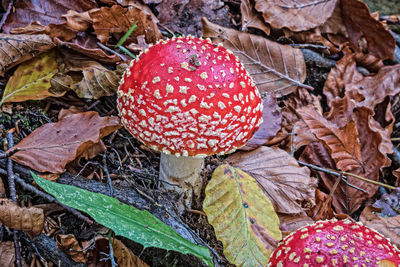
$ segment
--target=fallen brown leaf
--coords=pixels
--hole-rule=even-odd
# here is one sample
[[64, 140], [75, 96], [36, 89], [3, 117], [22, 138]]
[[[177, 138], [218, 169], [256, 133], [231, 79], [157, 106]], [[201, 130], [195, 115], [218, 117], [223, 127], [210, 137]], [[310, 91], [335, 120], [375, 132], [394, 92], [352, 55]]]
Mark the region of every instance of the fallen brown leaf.
[[297, 89], [297, 87], [305, 87], [312, 88], [303, 84], [306, 76], [306, 70], [303, 56], [300, 50], [292, 47], [274, 42], [260, 36], [241, 32], [231, 29], [225, 28], [210, 22], [205, 18], [203, 18], [203, 37], [209, 37], [215, 42], [223, 44], [224, 47], [231, 50], [241, 61], [246, 69], [252, 77], [257, 87], [261, 93], [275, 93], [277, 97], [289, 94]]
[[353, 82], [345, 87], [352, 95], [360, 94], [358, 102], [357, 106], [364, 106], [373, 109], [380, 103], [384, 101], [387, 96], [393, 96], [397, 95], [400, 91], [400, 64], [395, 65], [382, 67], [376, 75], [368, 76], [357, 82]]
[[321, 191], [321, 190], [317, 189], [316, 192], [316, 205], [310, 210], [307, 213], [310, 217], [316, 220], [329, 220], [333, 218], [334, 218], [334, 212], [332, 208], [332, 199], [328, 200], [328, 195]]
[[360, 216], [360, 220], [364, 225], [377, 231], [383, 235], [387, 238], [389, 238], [391, 242], [397, 246], [400, 246], [400, 215], [392, 217], [381, 217], [377, 214], [377, 210], [370, 206], [367, 206], [363, 211]]
[[45, 34], [46, 32], [46, 27], [41, 24], [40, 22], [36, 21], [33, 22], [23, 27], [15, 28], [11, 29], [10, 32], [12, 34], [27, 34], [31, 35], [38, 34]]
[[[299, 88], [285, 99], [283, 99], [283, 105], [281, 108], [282, 119], [281, 130], [266, 144], [270, 145], [280, 143], [280, 147], [285, 148], [285, 150], [289, 151], [293, 148], [297, 150], [301, 145], [305, 145], [309, 143], [306, 139], [313, 140], [315, 141], [315, 136], [310, 132], [308, 128], [297, 113], [297, 111], [303, 107], [307, 106], [311, 106], [320, 111], [322, 115], [322, 109], [319, 98], [314, 95], [310, 94], [309, 91], [304, 88]], [[292, 133], [294, 135], [292, 141], [291, 139]]]
[[118, 117], [113, 116], [107, 117], [100, 117], [97, 112], [90, 111], [85, 113], [72, 114], [63, 118], [56, 123], [48, 123], [40, 127], [30, 134], [14, 147], [20, 150], [10, 157], [14, 161], [40, 172], [61, 173], [65, 170], [65, 166], [70, 162], [80, 157], [84, 157], [89, 158], [94, 156], [92, 149], [100, 143], [104, 151], [104, 144], [102, 144], [101, 139], [121, 127]]
[[315, 179], [310, 177], [310, 171], [305, 167], [299, 167], [297, 161], [286, 152], [278, 148], [272, 148], [264, 146], [250, 152], [238, 152], [227, 158], [227, 161], [232, 165], [239, 168], [257, 180], [258, 183], [264, 192], [272, 202], [276, 212], [288, 214], [304, 214], [303, 204], [310, 207], [314, 204], [314, 199], [315, 189], [317, 182]]
[[12, 200], [8, 199], [0, 199], [0, 222], [6, 226], [14, 229], [23, 231], [32, 237], [39, 235], [42, 231], [44, 226], [44, 217], [43, 210], [36, 208], [32, 207], [28, 208], [22, 207], [17, 206]]
[[34, 22], [39, 22], [41, 25], [46, 26], [46, 33], [53, 37], [57, 37], [67, 41], [74, 38], [78, 31], [71, 28], [66, 24], [66, 20], [62, 16], [70, 10], [81, 12], [87, 11], [94, 8], [97, 8], [97, 4], [95, 0], [49, 0], [42, 4], [38, 4], [33, 0], [17, 0], [14, 6], [13, 12], [8, 16], [3, 27], [3, 33], [10, 33], [12, 29], [17, 28], [25, 27], [25, 26]]
[[253, 0], [242, 0], [241, 3], [240, 7], [242, 16], [241, 15], [241, 20], [242, 24], [241, 29], [243, 31], [247, 31], [248, 28], [254, 28], [258, 29], [262, 31], [267, 35], [269, 35], [271, 30], [270, 26], [265, 22], [261, 14], [255, 9]]
[[67, 13], [68, 10], [74, 10], [80, 12], [86, 11], [93, 8], [97, 7], [96, 1], [92, 0], [49, 0], [44, 4], [39, 5], [35, 1], [31, 0], [17, 0], [14, 6], [14, 11], [8, 16], [2, 30], [7, 34], [11, 29], [19, 27], [23, 27], [35, 21], [39, 22], [43, 25], [47, 25], [50, 23], [57, 24], [61, 24], [65, 22], [61, 17], [62, 15]]
[[347, 30], [353, 48], [364, 52], [365, 53], [369, 53], [383, 60], [388, 59], [393, 59], [395, 46], [395, 40], [388, 30], [385, 29], [383, 25], [372, 17], [366, 4], [359, 0], [348, 0], [344, 1], [340, 1], [341, 5], [343, 20]]
[[70, 28], [74, 30], [79, 32], [83, 32], [87, 30], [91, 25], [93, 22], [90, 16], [89, 15], [88, 11], [84, 12], [78, 12], [74, 10], [68, 10], [68, 12], [62, 16], [66, 21], [66, 25]]
[[[85, 247], [86, 255], [88, 259], [88, 267], [103, 267], [109, 266], [109, 262], [102, 260], [100, 260], [105, 258], [104, 254], [109, 254], [109, 242], [108, 238], [98, 236], [94, 238], [96, 239], [86, 242]], [[119, 240], [114, 238], [112, 242], [114, 257], [118, 265], [118, 266], [141, 267], [148, 267], [148, 265], [137, 256]]]
[[134, 22], [138, 23], [135, 29], [126, 41], [126, 45], [134, 41], [137, 43], [136, 36], [141, 35], [145, 35], [147, 43], [156, 43], [161, 37], [161, 33], [158, 29], [157, 24], [158, 21], [150, 14], [145, 10], [132, 6], [125, 8], [119, 5], [114, 5], [111, 7], [102, 7], [102, 8], [89, 11], [89, 14], [93, 21], [93, 27], [98, 39], [103, 43], [107, 42], [108, 39], [111, 34], [115, 36], [117, 40], [121, 38], [125, 32], [127, 32]]
[[89, 57], [104, 63], [109, 64], [120, 62], [123, 60], [119, 56], [115, 55], [109, 55], [103, 50], [99, 47], [97, 43], [97, 39], [93, 36], [84, 33], [79, 36], [68, 42], [65, 42], [57, 38], [53, 39], [55, 43], [60, 46], [64, 46]]
[[345, 126], [341, 128], [325, 119], [325, 118], [312, 108], [304, 108], [297, 111], [309, 128], [312, 133], [325, 145], [336, 164], [337, 168], [343, 171], [351, 171], [362, 166], [361, 157], [360, 142], [358, 138], [358, 134], [355, 121], [349, 121]]
[[46, 35], [42, 34], [38, 35], [18, 35], [0, 34], [0, 44], [1, 48], [0, 53], [0, 76], [4, 76], [5, 72], [15, 66], [19, 64], [32, 58], [39, 53], [44, 52], [49, 50], [55, 46], [50, 37]]
[[85, 258], [85, 253], [73, 234], [61, 234], [56, 236], [56, 242], [57, 246], [72, 258], [75, 262], [82, 263], [86, 263], [87, 261], [86, 256]]
[[14, 267], [15, 259], [15, 250], [13, 241], [9, 241], [5, 242], [0, 242], [0, 266], [9, 267]]
[[323, 1], [307, 0], [299, 1], [293, 0], [281, 1], [277, 0], [273, 1], [261, 0], [255, 0], [256, 4], [255, 6], [258, 11], [262, 13], [265, 20], [268, 23], [274, 28], [280, 29], [285, 27], [293, 31], [305, 31], [323, 24], [332, 14], [336, 5], [337, 0], [327, 0]]
[[343, 21], [342, 13], [340, 5], [340, 1], [337, 1], [336, 4], [335, 8], [332, 14], [325, 23], [319, 26], [318, 28], [320, 29], [321, 33], [335, 35], [342, 35], [342, 36], [347, 38], [348, 36], [346, 28]]
[[282, 231], [283, 237], [283, 238], [287, 235], [294, 231], [298, 230], [298, 229], [307, 225], [315, 223], [314, 222], [314, 220], [308, 216], [303, 214], [286, 214], [278, 213], [278, 215], [280, 222], [280, 230]]
[[[312, 142], [305, 148], [300, 157], [300, 160], [304, 162], [325, 168], [336, 169], [335, 161], [333, 161], [324, 145], [320, 142]], [[337, 188], [334, 193], [332, 197], [332, 205], [337, 213], [339, 212], [344, 213], [349, 213], [350, 210], [349, 207], [351, 204], [349, 200], [349, 188], [345, 186], [341, 183]], [[321, 178], [322, 182], [322, 186], [330, 193], [335, 182], [337, 177], [322, 171], [318, 173]], [[359, 193], [357, 195], [363, 195], [365, 194]]]
[[60, 61], [63, 61], [62, 73], [59, 73], [52, 77], [51, 81], [53, 91], [58, 92], [68, 90], [73, 90], [80, 98], [93, 99], [97, 99], [104, 96], [110, 96], [116, 93], [122, 74], [127, 66], [126, 64], [121, 64], [117, 66], [117, 70], [109, 70], [101, 64], [94, 60], [83, 55], [75, 53], [71, 50], [64, 49], [60, 49]]
[[[390, 161], [386, 154], [390, 152], [391, 147], [390, 142], [390, 133], [382, 128], [373, 118], [373, 111], [365, 107], [354, 107], [347, 98], [339, 99], [337, 97], [335, 101], [342, 102], [349, 101], [346, 103], [333, 105], [331, 110], [327, 117], [330, 121], [342, 126], [354, 121], [356, 125], [360, 147], [362, 165], [352, 170], [351, 173], [376, 181], [379, 181], [379, 170], [390, 165]], [[371, 198], [376, 192], [379, 186], [349, 176], [347, 180], [349, 183], [366, 191], [366, 193], [350, 187], [343, 183], [340, 183], [333, 196], [333, 205], [337, 213], [343, 213], [352, 214], [357, 210], [366, 199]], [[312, 143], [303, 152], [302, 157], [306, 162], [327, 168], [336, 169], [336, 165], [331, 158], [330, 154], [323, 146], [321, 142], [319, 145]], [[321, 177], [324, 185], [330, 191], [334, 182], [335, 178], [321, 173]], [[336, 116], [333, 114], [339, 114], [343, 111], [336, 111], [336, 109], [343, 109], [345, 107], [352, 111], [344, 112], [342, 114], [350, 114], [350, 116]]]
[[252, 138], [249, 140], [245, 146], [240, 148], [242, 150], [252, 150], [267, 143], [270, 139], [274, 137], [281, 128], [281, 114], [279, 110], [279, 107], [277, 103], [276, 98], [268, 94], [263, 100], [263, 122]]
[[329, 73], [324, 85], [323, 92], [327, 99], [328, 105], [331, 106], [331, 101], [336, 97], [343, 96], [345, 93], [345, 89], [348, 84], [360, 82], [363, 78], [363, 75], [358, 72], [354, 56], [348, 49], [344, 50], [345, 55], [339, 60]]
[[[334, 54], [339, 52], [338, 47], [342, 44], [348, 41], [348, 36], [346, 28], [344, 25], [342, 17], [340, 4], [338, 0], [336, 6], [332, 14], [325, 23], [319, 26], [312, 29], [305, 31], [295, 32], [288, 30], [290, 29], [283, 28], [286, 37], [290, 38], [299, 43], [303, 43], [323, 45], [329, 49], [329, 53]], [[328, 51], [324, 51], [322, 52], [327, 53]]]

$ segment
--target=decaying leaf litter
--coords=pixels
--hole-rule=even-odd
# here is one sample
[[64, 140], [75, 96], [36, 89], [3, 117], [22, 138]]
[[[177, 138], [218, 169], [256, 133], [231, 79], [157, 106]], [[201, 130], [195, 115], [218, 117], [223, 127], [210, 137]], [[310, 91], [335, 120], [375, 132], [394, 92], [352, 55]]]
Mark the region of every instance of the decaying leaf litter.
[[[399, 179], [400, 155], [397, 149], [399, 130], [396, 120], [399, 116], [400, 66], [398, 23], [398, 13], [386, 14], [372, 13], [361, 0], [306, 2], [299, 6], [293, 1], [286, 1], [284, 6], [276, 1], [254, 0], [232, 1], [169, 1], [44, 1], [46, 5], [38, 5], [33, 1], [18, 1], [3, 2], [4, 12], [0, 37], [2, 100], [1, 124], [4, 150], [0, 162], [0, 198], [0, 265], [7, 266], [29, 264], [36, 267], [59, 258], [64, 266], [72, 266], [85, 263], [91, 266], [154, 266], [169, 266], [174, 262], [181, 266], [202, 266], [209, 263], [203, 252], [209, 250], [216, 266], [234, 264], [240, 266], [265, 265], [271, 252], [281, 237], [318, 219], [350, 218], [372, 227], [399, 245]], [[202, 175], [209, 181], [201, 201], [181, 215], [173, 209], [180, 197], [168, 191], [157, 181], [159, 155], [134, 139], [119, 124], [115, 93], [122, 74], [131, 58], [159, 40], [179, 34], [201, 36], [230, 49], [242, 62], [262, 94], [264, 106], [264, 123], [245, 147], [227, 157], [216, 156], [208, 157]], [[91, 220], [92, 212], [71, 204], [75, 209], [66, 209], [47, 203], [56, 201], [57, 193], [52, 196], [32, 185], [31, 171], [38, 171], [42, 177], [113, 197], [136, 208], [147, 210], [162, 222], [172, 227], [182, 236], [203, 248], [195, 253], [199, 258], [161, 249], [163, 245], [147, 248], [112, 233], [118, 233], [118, 223], [108, 226], [113, 232]], [[238, 241], [254, 245], [237, 253]], [[280, 220], [279, 226], [267, 221], [275, 216]], [[100, 261], [112, 252], [112, 260]], [[128, 35], [124, 35], [135, 23], [135, 29]], [[264, 233], [261, 239], [258, 230]]]

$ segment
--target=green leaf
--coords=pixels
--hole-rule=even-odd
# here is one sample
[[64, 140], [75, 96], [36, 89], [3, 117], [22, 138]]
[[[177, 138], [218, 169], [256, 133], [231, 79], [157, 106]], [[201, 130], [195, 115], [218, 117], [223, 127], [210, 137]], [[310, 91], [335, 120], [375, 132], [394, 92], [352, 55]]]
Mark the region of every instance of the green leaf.
[[266, 266], [272, 252], [276, 247], [281, 239], [281, 233], [279, 229], [279, 220], [271, 202], [259, 187], [256, 181], [250, 176], [239, 169], [226, 165], [221, 165], [215, 170], [209, 183], [206, 188], [206, 197], [203, 204], [203, 210], [206, 212], [208, 220], [214, 227], [217, 238], [222, 241], [224, 249], [224, 254], [229, 261], [237, 266]]
[[146, 210], [141, 211], [132, 206], [127, 205], [120, 202], [116, 199], [102, 194], [92, 192], [72, 186], [51, 182], [39, 177], [33, 173], [31, 173], [34, 179], [39, 186], [52, 195], [60, 202], [76, 209], [87, 213], [97, 222], [113, 230], [118, 235], [123, 236], [141, 244], [145, 247], [156, 247], [168, 250], [174, 250], [184, 254], [193, 254], [205, 262], [208, 266], [213, 266], [211, 257], [207, 248], [195, 244], [182, 237], [171, 228], [159, 220]]
[[115, 48], [117, 48], [121, 46], [127, 39], [132, 33], [137, 26], [137, 21], [134, 22], [134, 23], [129, 29], [118, 42], [115, 46]]

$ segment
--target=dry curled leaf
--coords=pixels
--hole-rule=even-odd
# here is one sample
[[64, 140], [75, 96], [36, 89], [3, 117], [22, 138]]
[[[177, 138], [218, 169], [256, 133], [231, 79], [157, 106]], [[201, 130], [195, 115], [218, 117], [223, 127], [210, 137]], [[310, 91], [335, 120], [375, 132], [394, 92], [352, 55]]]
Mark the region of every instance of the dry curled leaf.
[[124, 33], [128, 31], [131, 26], [136, 22], [136, 27], [125, 43], [128, 44], [135, 40], [137, 44], [136, 36], [145, 35], [147, 43], [154, 43], [161, 38], [161, 33], [158, 29], [157, 24], [158, 21], [147, 11], [134, 6], [130, 6], [125, 8], [119, 5], [114, 5], [111, 7], [102, 7], [102, 8], [89, 11], [89, 14], [93, 21], [93, 27], [98, 39], [103, 43], [107, 42], [108, 38], [112, 33], [118, 40], [122, 37]]
[[95, 0], [47, 0], [46, 2], [39, 4], [33, 0], [17, 0], [14, 6], [13, 12], [8, 16], [2, 30], [7, 34], [12, 28], [23, 27], [35, 21], [39, 21], [42, 25], [55, 24], [61, 24], [65, 22], [61, 16], [71, 10], [82, 12], [97, 7], [97, 4]]
[[256, 35], [240, 32], [233, 29], [225, 28], [209, 22], [207, 19], [203, 18], [203, 37], [209, 37], [215, 42], [221, 43], [224, 47], [231, 50], [241, 61], [246, 69], [252, 77], [257, 87], [261, 93], [273, 93], [279, 97], [295, 91], [297, 87], [305, 87], [311, 89], [311, 87], [303, 84], [306, 76], [306, 69], [303, 55], [299, 49], [277, 43]]
[[240, 148], [242, 150], [251, 150], [263, 145], [268, 142], [271, 138], [275, 136], [277, 132], [281, 129], [281, 114], [279, 110], [279, 107], [277, 103], [276, 98], [268, 94], [263, 100], [263, 122], [252, 138], [247, 142], [245, 146]]
[[357, 101], [359, 106], [364, 106], [373, 109], [380, 103], [382, 103], [387, 96], [393, 96], [397, 95], [400, 91], [400, 64], [395, 65], [382, 67], [376, 75], [364, 77], [362, 80], [347, 85], [346, 89], [352, 94], [354, 98], [358, 97]]
[[[279, 142], [281, 142], [282, 147], [286, 147], [288, 151], [293, 149], [297, 150], [301, 146], [307, 144], [315, 139], [314, 135], [308, 130], [308, 128], [297, 113], [297, 111], [303, 107], [308, 106], [312, 106], [322, 114], [322, 109], [319, 98], [312, 94], [307, 90], [303, 88], [300, 88], [283, 100], [283, 106], [281, 107], [282, 119], [282, 128], [277, 134], [275, 138], [270, 141]], [[291, 141], [291, 136], [294, 138]]]
[[0, 222], [6, 226], [14, 229], [23, 231], [32, 236], [37, 236], [42, 232], [44, 225], [44, 217], [43, 210], [33, 207], [28, 208], [22, 207], [17, 206], [12, 200], [8, 199], [0, 199]]
[[93, 157], [92, 148], [100, 143], [104, 151], [104, 145], [100, 140], [121, 127], [118, 117], [113, 116], [107, 117], [100, 117], [97, 112], [90, 111], [85, 113], [72, 114], [63, 118], [56, 123], [48, 123], [40, 127], [26, 137], [14, 147], [20, 150], [10, 157], [11, 159], [18, 163], [29, 167], [40, 172], [61, 173], [65, 170], [65, 166], [70, 162], [79, 157]]
[[304, 1], [288, 0], [284, 1], [280, 0], [255, 0], [256, 4], [255, 6], [258, 11], [262, 13], [265, 20], [268, 23], [274, 28], [280, 29], [285, 27], [293, 31], [305, 31], [323, 24], [332, 14], [335, 8], [337, 0], [302, 0]]
[[56, 236], [56, 243], [58, 247], [59, 248], [69, 255], [75, 262], [82, 263], [86, 263], [87, 261], [83, 250], [73, 234], [61, 234]]
[[331, 198], [329, 199], [327, 194], [318, 189], [316, 191], [316, 204], [311, 210], [307, 212], [308, 215], [315, 220], [329, 220], [333, 218], [334, 218], [334, 212], [332, 208], [332, 200]]
[[295, 32], [288, 30], [290, 29], [283, 28], [286, 37], [290, 38], [298, 43], [317, 44], [327, 47], [329, 51], [324, 50], [323, 53], [328, 52], [331, 54], [335, 54], [340, 52], [339, 47], [342, 43], [348, 42], [348, 36], [346, 28], [343, 22], [341, 10], [339, 1], [338, 0], [336, 6], [332, 14], [325, 23], [315, 28], [305, 31]]
[[23, 27], [11, 29], [10, 32], [12, 34], [27, 34], [31, 35], [40, 34], [45, 34], [46, 32], [46, 27], [44, 26], [39, 22], [37, 21], [35, 21]]
[[357, 66], [354, 53], [353, 55], [346, 48], [345, 52], [345, 56], [337, 62], [336, 66], [332, 68], [324, 85], [324, 93], [327, 97], [329, 106], [335, 97], [342, 97], [347, 93], [356, 102], [358, 106], [364, 106], [373, 109], [388, 96], [394, 96], [400, 92], [400, 65], [386, 66], [380, 68], [378, 73], [364, 77], [357, 69]]
[[304, 108], [297, 111], [301, 116], [303, 120], [307, 125], [311, 132], [320, 140], [321, 140], [328, 150], [331, 156], [334, 160], [338, 168], [343, 171], [351, 171], [362, 166], [361, 157], [360, 142], [359, 142], [357, 129], [354, 121], [349, 121], [344, 127], [340, 128], [333, 123], [327, 120], [315, 110], [311, 108]]
[[314, 220], [308, 216], [303, 214], [286, 214], [278, 213], [278, 215], [280, 222], [280, 228], [282, 232], [283, 238], [284, 238], [292, 232], [297, 230], [300, 228], [314, 223]]
[[116, 93], [123, 71], [125, 70], [126, 64], [122, 64], [118, 65], [116, 70], [109, 70], [101, 64], [83, 55], [75, 53], [73, 51], [65, 49], [60, 49], [60, 60], [63, 62], [62, 67], [62, 73], [59, 73], [51, 78], [52, 91], [59, 92], [59, 91], [72, 90], [81, 98], [92, 99], [98, 99], [104, 96], [110, 96]]
[[[328, 151], [322, 143], [318, 141], [308, 144], [302, 153], [300, 157], [301, 161], [321, 167], [331, 169], [336, 169], [335, 163], [328, 153]], [[336, 189], [332, 197], [332, 205], [337, 213], [349, 213], [349, 208], [348, 204], [349, 202], [348, 189], [350, 189], [341, 183]], [[322, 186], [330, 193], [335, 182], [337, 177], [322, 171], [318, 173], [322, 181]]]
[[[351, 170], [352, 173], [375, 181], [379, 181], [379, 173], [381, 169], [390, 165], [390, 161], [386, 154], [390, 152], [391, 147], [390, 142], [390, 132], [383, 130], [379, 123], [374, 120], [372, 110], [365, 107], [356, 107], [349, 102], [343, 104], [338, 103], [332, 106], [331, 112], [327, 115], [327, 119], [337, 125], [344, 126], [353, 121], [356, 125], [361, 154], [361, 166]], [[347, 182], [365, 191], [364, 192], [348, 186], [344, 183], [340, 183], [333, 196], [333, 205], [337, 213], [343, 213], [352, 214], [359, 208], [366, 199], [371, 198], [376, 192], [379, 186], [348, 176]], [[321, 143], [312, 143], [303, 151], [302, 158], [305, 162], [332, 169], [336, 169], [336, 165], [329, 153]], [[330, 191], [336, 178], [331, 176], [321, 173], [321, 177], [324, 185]], [[337, 98], [335, 101], [342, 102], [348, 101], [347, 97], [342, 99]], [[347, 108], [350, 111], [343, 111], [343, 107]], [[350, 115], [342, 115], [334, 116], [341, 113]]]
[[68, 1], [62, 0], [48, 0], [40, 4], [33, 0], [17, 0], [14, 6], [13, 12], [8, 16], [3, 27], [3, 31], [6, 33], [10, 33], [12, 29], [25, 27], [27, 25], [37, 22], [46, 27], [45, 29], [46, 33], [52, 37], [57, 37], [65, 40], [69, 40], [75, 37], [78, 31], [70, 27], [66, 24], [66, 20], [61, 16], [65, 14], [70, 10], [73, 10], [77, 12], [83, 12], [97, 7], [97, 4], [95, 0], [72, 0]]
[[314, 199], [315, 189], [317, 182], [315, 179], [310, 177], [310, 170], [306, 167], [299, 167], [297, 161], [286, 152], [278, 148], [272, 148], [264, 146], [250, 152], [238, 152], [227, 158], [227, 161], [234, 166], [239, 168], [257, 180], [258, 183], [268, 197], [273, 203], [276, 211], [280, 213], [291, 214], [295, 214], [304, 213], [303, 205], [308, 202], [308, 206], [314, 205]]
[[365, 53], [369, 53], [383, 60], [388, 59], [393, 59], [395, 46], [395, 39], [383, 25], [372, 17], [366, 4], [359, 0], [347, 0], [345, 1], [341, 1], [342, 16], [353, 48], [357, 50], [362, 51]]
[[39, 53], [44, 52], [49, 50], [55, 46], [50, 37], [46, 35], [42, 34], [38, 35], [18, 35], [0, 34], [0, 76], [4, 76], [5, 72], [11, 68], [21, 63], [30, 59]]
[[[110, 251], [109, 246], [109, 242], [108, 238], [98, 236], [88, 242], [85, 242], [85, 254], [88, 260], [88, 267], [104, 267], [108, 266], [109, 262], [103, 260]], [[127, 247], [123, 244], [120, 240], [113, 238], [112, 243], [114, 255], [115, 260], [118, 266], [139, 267], [148, 267], [148, 265], [137, 256]]]
[[15, 259], [15, 253], [14, 242], [12, 241], [8, 241], [6, 242], [0, 242], [0, 266], [9, 267], [14, 267]]
[[391, 242], [400, 247], [400, 215], [392, 217], [382, 217], [377, 214], [378, 210], [368, 205], [363, 211], [360, 216], [360, 220], [364, 225], [373, 229], [377, 231], [386, 237], [390, 239]]
[[336, 97], [344, 95], [347, 85], [353, 83], [357, 83], [363, 79], [363, 75], [358, 72], [355, 60], [354, 59], [354, 55], [347, 49], [344, 50], [345, 55], [338, 61], [337, 61], [335, 66], [330, 71], [324, 85], [323, 92], [327, 99], [328, 105], [331, 106], [331, 101]]
[[62, 16], [66, 21], [66, 25], [70, 28], [79, 32], [82, 32], [86, 30], [90, 27], [93, 22], [90, 16], [89, 15], [88, 11], [84, 12], [78, 12], [74, 10], [68, 10], [68, 12]]
[[122, 61], [120, 57], [116, 55], [110, 55], [108, 54], [98, 46], [96, 38], [85, 33], [79, 36], [68, 42], [65, 42], [57, 38], [54, 39], [55, 43], [60, 46], [64, 46], [89, 57], [104, 63], [110, 64], [115, 63]]
[[254, 4], [252, 0], [242, 0], [241, 3], [240, 7], [241, 11], [241, 19], [242, 25], [240, 30], [245, 31], [249, 28], [254, 28], [258, 29], [262, 31], [267, 35], [269, 35], [271, 30], [269, 25], [265, 22], [261, 14], [255, 10]]

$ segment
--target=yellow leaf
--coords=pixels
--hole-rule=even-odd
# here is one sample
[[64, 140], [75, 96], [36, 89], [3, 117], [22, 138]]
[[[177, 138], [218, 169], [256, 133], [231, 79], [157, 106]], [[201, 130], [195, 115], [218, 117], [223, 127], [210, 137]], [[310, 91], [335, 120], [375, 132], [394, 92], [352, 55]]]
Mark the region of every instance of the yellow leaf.
[[272, 252], [276, 247], [281, 239], [281, 233], [279, 229], [279, 220], [274, 210], [272, 203], [259, 187], [256, 181], [250, 176], [239, 169], [226, 165], [222, 165], [215, 170], [209, 183], [206, 188], [206, 197], [203, 204], [203, 208], [207, 215], [208, 220], [215, 230], [217, 238], [222, 241], [224, 248], [224, 254], [229, 261], [238, 266], [266, 266]]
[[21, 102], [29, 100], [39, 100], [51, 96], [60, 96], [48, 91], [51, 87], [50, 78], [54, 76], [58, 69], [54, 50], [41, 54], [30, 60], [21, 64], [16, 70], [13, 75], [9, 80], [6, 86], [1, 103], [1, 104], [11, 102]]

